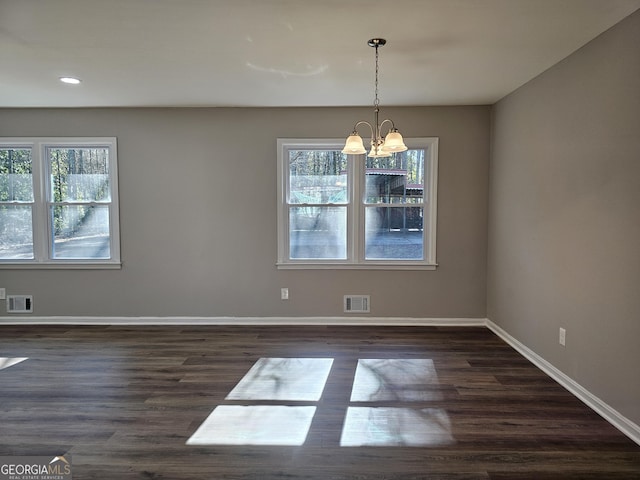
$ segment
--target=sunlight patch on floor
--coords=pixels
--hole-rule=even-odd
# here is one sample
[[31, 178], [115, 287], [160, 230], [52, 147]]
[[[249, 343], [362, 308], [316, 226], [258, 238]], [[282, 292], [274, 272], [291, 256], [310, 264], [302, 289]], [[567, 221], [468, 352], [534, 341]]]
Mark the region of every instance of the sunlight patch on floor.
[[[332, 358], [260, 358], [226, 397], [225, 401], [249, 403], [249, 405], [218, 405], [188, 441], [188, 445], [263, 445], [300, 446], [305, 442], [333, 364]], [[349, 447], [368, 446], [435, 446], [455, 443], [448, 414], [443, 408], [424, 408], [424, 402], [439, 401], [443, 399], [435, 366], [432, 359], [358, 359], [352, 384], [350, 401], [359, 405], [347, 405], [339, 446]], [[312, 405], [264, 405], [260, 402], [305, 402]], [[404, 406], [386, 406], [386, 402], [400, 403]]]
[[298, 446], [304, 443], [317, 407], [309, 406], [249, 406], [221, 405], [216, 408], [188, 441], [187, 445], [265, 445]]
[[318, 401], [321, 396], [333, 362], [332, 358], [260, 358], [227, 396], [225, 400], [279, 400], [302, 401]]
[[341, 438], [340, 445], [346, 447], [369, 446], [428, 446], [447, 445], [455, 442], [451, 432], [451, 422], [445, 410], [441, 409], [418, 409], [387, 407], [348, 407]]
[[441, 394], [437, 389], [440, 382], [432, 359], [359, 359], [357, 366], [350, 401], [355, 402], [396, 401], [434, 401], [441, 400]]
[[0, 370], [10, 367], [24, 361], [28, 359], [28, 357], [9, 358], [7, 357], [0, 357]]

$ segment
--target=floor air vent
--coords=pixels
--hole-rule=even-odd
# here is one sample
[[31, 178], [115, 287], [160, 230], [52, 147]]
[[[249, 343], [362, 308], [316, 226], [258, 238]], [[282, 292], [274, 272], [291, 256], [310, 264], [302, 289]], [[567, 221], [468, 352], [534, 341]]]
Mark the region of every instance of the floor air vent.
[[344, 312], [351, 313], [368, 313], [370, 310], [370, 295], [344, 295]]
[[7, 313], [33, 313], [33, 296], [29, 295], [7, 295]]

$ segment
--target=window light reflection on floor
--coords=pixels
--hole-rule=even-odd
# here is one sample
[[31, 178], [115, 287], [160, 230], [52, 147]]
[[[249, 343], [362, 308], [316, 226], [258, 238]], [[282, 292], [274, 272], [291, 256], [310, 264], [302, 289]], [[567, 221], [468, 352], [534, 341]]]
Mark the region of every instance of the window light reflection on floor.
[[439, 383], [438, 376], [433, 361], [429, 359], [359, 359], [357, 366], [350, 401], [355, 402], [394, 401], [435, 401], [443, 399], [438, 389]]
[[304, 444], [309, 429], [316, 410], [315, 406], [251, 406], [219, 405], [210, 415], [187, 442], [188, 445], [264, 445], [297, 446]]
[[[302, 445], [305, 441], [316, 410], [316, 405], [302, 406], [268, 405], [220, 405], [215, 409], [187, 442], [188, 445], [269, 445], [292, 446]], [[317, 402], [322, 395], [333, 362], [332, 358], [260, 358], [227, 396], [226, 401], [278, 401]]]
[[17, 364], [24, 361], [28, 359], [28, 357], [10, 358], [4, 357], [0, 357], [0, 370], [4, 369]]
[[225, 400], [279, 400], [302, 401], [319, 401], [333, 362], [332, 358], [260, 358], [230, 393]]
[[[304, 444], [333, 364], [332, 358], [260, 358], [227, 396], [224, 401], [254, 403], [250, 405], [218, 405], [188, 441], [187, 445], [261, 445], [298, 446]], [[355, 369], [350, 401], [368, 405], [350, 405], [347, 409], [339, 445], [346, 447], [369, 446], [435, 446], [455, 443], [448, 413], [442, 408], [422, 408], [426, 402], [443, 400], [437, 373], [432, 359], [359, 359]], [[294, 402], [306, 402], [310, 405], [261, 405], [256, 403], [265, 401]], [[384, 402], [400, 402], [407, 407], [385, 406]], [[419, 405], [411, 406], [411, 402], [424, 402]], [[374, 404], [383, 401], [383, 405]]]
[[451, 432], [451, 422], [445, 410], [441, 409], [420, 409], [385, 407], [348, 407], [340, 442], [340, 445], [346, 447], [369, 446], [428, 446], [447, 445], [455, 442]]

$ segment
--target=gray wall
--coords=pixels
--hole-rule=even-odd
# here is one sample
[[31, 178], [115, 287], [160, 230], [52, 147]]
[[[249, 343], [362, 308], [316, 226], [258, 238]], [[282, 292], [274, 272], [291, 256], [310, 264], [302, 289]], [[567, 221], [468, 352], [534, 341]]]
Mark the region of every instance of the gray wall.
[[[34, 294], [34, 316], [342, 316], [343, 294], [371, 294], [371, 317], [486, 317], [487, 196], [490, 129], [490, 107], [384, 108], [383, 115], [393, 118], [405, 136], [438, 136], [440, 156], [437, 271], [337, 271], [325, 270], [285, 271], [276, 269], [276, 138], [345, 137], [356, 120], [372, 118], [372, 109], [9, 109], [0, 110], [0, 136], [114, 136], [118, 137], [122, 270], [0, 270], [0, 285], [10, 293]], [[280, 301], [280, 287], [290, 288], [290, 301]]]
[[[488, 317], [503, 329], [635, 423], [640, 423], [640, 157], [640, 10], [494, 106], [489, 209], [488, 292]], [[566, 347], [560, 347], [558, 339], [559, 326], [567, 329]]]

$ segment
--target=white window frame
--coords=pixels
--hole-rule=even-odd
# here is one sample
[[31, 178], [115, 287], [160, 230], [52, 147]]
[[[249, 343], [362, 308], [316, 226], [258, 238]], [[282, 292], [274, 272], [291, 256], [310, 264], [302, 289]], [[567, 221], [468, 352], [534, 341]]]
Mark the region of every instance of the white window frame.
[[[31, 148], [32, 160], [33, 197], [32, 226], [34, 259], [0, 259], [0, 268], [20, 269], [61, 268], [68, 269], [121, 268], [120, 248], [117, 156], [117, 137], [0, 137], [0, 148]], [[96, 205], [109, 205], [109, 215], [110, 259], [83, 259], [53, 258], [52, 245], [52, 227], [49, 212], [49, 174], [47, 158], [47, 148], [74, 148], [92, 148], [101, 147], [109, 149], [109, 176], [111, 200], [107, 202], [96, 202]]]
[[426, 149], [425, 162], [425, 181], [423, 242], [424, 258], [420, 260], [393, 259], [389, 260], [365, 260], [364, 217], [366, 208], [364, 203], [365, 155], [349, 155], [347, 160], [348, 192], [347, 217], [347, 260], [323, 259], [289, 259], [289, 210], [288, 199], [289, 183], [288, 154], [289, 150], [342, 150], [345, 139], [303, 139], [281, 138], [277, 139], [277, 182], [278, 198], [277, 219], [278, 239], [277, 268], [282, 269], [382, 269], [405, 270], [435, 270], [437, 266], [436, 255], [438, 148], [439, 139], [435, 137], [404, 138], [409, 149]]

